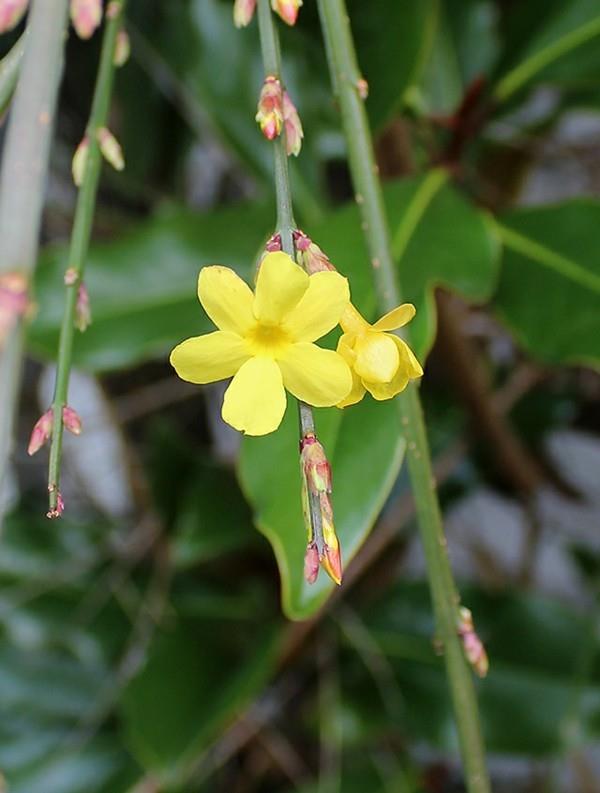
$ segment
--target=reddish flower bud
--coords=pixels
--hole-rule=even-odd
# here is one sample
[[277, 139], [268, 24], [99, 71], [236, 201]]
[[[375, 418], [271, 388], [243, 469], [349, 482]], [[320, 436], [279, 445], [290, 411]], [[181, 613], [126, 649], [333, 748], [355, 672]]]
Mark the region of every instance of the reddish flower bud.
[[70, 12], [72, 22], [78, 36], [83, 39], [89, 39], [100, 24], [102, 17], [102, 0], [71, 0]]
[[82, 430], [82, 423], [80, 418], [76, 411], [72, 407], [65, 405], [62, 411], [63, 426], [74, 435], [80, 435]]
[[76, 304], [75, 325], [81, 333], [83, 332], [88, 328], [92, 321], [89, 295], [85, 285], [82, 281], [79, 286]]
[[359, 97], [363, 100], [367, 100], [369, 92], [369, 87], [368, 83], [364, 78], [360, 78], [356, 83], [356, 87]]
[[65, 507], [64, 501], [61, 494], [57, 489], [55, 485], [49, 485], [48, 490], [50, 497], [51, 506], [47, 514], [47, 518], [52, 519], [60, 518], [64, 511]]
[[308, 584], [313, 584], [317, 580], [320, 562], [318, 550], [315, 542], [312, 542], [307, 545], [304, 562], [304, 577]]
[[269, 140], [273, 140], [280, 135], [284, 124], [283, 111], [283, 99], [280, 81], [275, 76], [267, 76], [263, 84], [259, 99], [256, 119], [264, 136]]
[[250, 23], [255, 12], [256, 4], [256, 0], [235, 0], [233, 11], [234, 24], [238, 28], [245, 27]]
[[89, 147], [89, 139], [87, 135], [85, 135], [79, 144], [72, 159], [72, 175], [75, 186], [80, 187], [83, 182], [86, 167], [88, 159]]
[[279, 15], [281, 19], [292, 27], [296, 22], [300, 6], [302, 6], [302, 0], [271, 0], [271, 4], [273, 11]]
[[331, 468], [322, 445], [313, 433], [308, 433], [301, 439], [300, 446], [301, 463], [309, 491], [314, 494], [327, 493], [331, 493], [332, 485]]
[[31, 456], [41, 449], [44, 444], [48, 441], [52, 434], [53, 416], [53, 411], [50, 407], [37, 421], [32, 431], [28, 447], [28, 454]]
[[288, 156], [293, 155], [297, 157], [301, 149], [302, 141], [304, 135], [302, 125], [296, 108], [286, 90], [283, 93], [283, 113], [286, 135], [286, 149]]
[[19, 23], [27, 8], [29, 0], [0, 0], [0, 34], [12, 29]]
[[342, 564], [340, 546], [334, 527], [333, 516], [333, 511], [330, 497], [327, 492], [322, 492], [319, 497], [321, 510], [322, 529], [324, 542], [324, 548], [320, 559], [321, 564], [328, 574], [337, 585], [341, 585], [342, 579]]
[[466, 659], [473, 668], [477, 675], [482, 678], [486, 676], [489, 668], [489, 660], [484, 646], [475, 630], [471, 612], [468, 608], [460, 607], [459, 614], [458, 633], [462, 641]]
[[298, 257], [298, 262], [305, 270], [310, 275], [323, 270], [334, 271], [335, 268], [325, 253], [302, 231], [296, 230], [293, 235]]
[[0, 350], [7, 337], [17, 323], [19, 319], [27, 314], [31, 307], [28, 296], [28, 283], [26, 277], [17, 271], [0, 275]]
[[117, 35], [113, 60], [114, 65], [118, 68], [123, 66], [129, 59], [131, 51], [131, 47], [129, 35], [124, 29], [118, 31]]
[[124, 169], [125, 164], [121, 147], [119, 143], [113, 134], [105, 126], [97, 130], [97, 138], [102, 155], [106, 160], [115, 170], [120, 171]]
[[281, 234], [276, 233], [268, 240], [265, 246], [266, 252], [278, 252], [282, 250]]

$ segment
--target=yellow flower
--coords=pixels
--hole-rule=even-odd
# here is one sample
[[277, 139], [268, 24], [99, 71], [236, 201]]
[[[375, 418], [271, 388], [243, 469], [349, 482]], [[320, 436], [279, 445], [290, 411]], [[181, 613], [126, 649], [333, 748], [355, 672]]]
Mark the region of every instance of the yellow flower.
[[209, 383], [235, 375], [225, 394], [222, 410], [223, 419], [236, 429], [251, 435], [263, 435], [278, 429], [286, 408], [286, 389], [299, 399], [316, 407], [332, 406], [344, 399], [352, 385], [351, 373], [343, 358], [336, 352], [319, 348], [313, 343], [336, 326], [349, 302], [348, 281], [336, 272], [322, 272], [309, 276], [285, 253], [275, 252], [266, 254], [259, 269], [254, 296], [246, 283], [227, 267], [209, 266], [200, 271], [197, 295], [207, 314], [220, 330], [186, 340], [172, 350], [170, 361], [181, 379], [198, 384]]
[[410, 348], [404, 341], [389, 331], [396, 330], [409, 322], [415, 316], [415, 307], [411, 304], [404, 304], [392, 310], [371, 326], [350, 303], [339, 322], [345, 332], [340, 338], [337, 349], [351, 367], [353, 382], [352, 389], [345, 398], [337, 404], [341, 408], [360, 402], [367, 390], [376, 400], [385, 400], [394, 397], [404, 389], [410, 380], [422, 376], [423, 370]]

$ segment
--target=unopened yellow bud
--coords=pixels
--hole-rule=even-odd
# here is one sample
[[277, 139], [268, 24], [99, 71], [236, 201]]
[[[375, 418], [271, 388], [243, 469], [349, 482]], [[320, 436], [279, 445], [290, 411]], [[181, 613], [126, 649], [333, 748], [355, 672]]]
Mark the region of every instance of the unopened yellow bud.
[[246, 27], [251, 21], [255, 11], [256, 5], [256, 0], [235, 0], [233, 11], [234, 24], [237, 28]]
[[269, 140], [273, 140], [280, 135], [284, 124], [283, 107], [283, 96], [280, 81], [275, 77], [271, 75], [266, 77], [262, 87], [259, 99], [256, 119], [264, 136]]
[[78, 36], [83, 39], [89, 39], [100, 24], [102, 19], [102, 0], [71, 0], [70, 12], [73, 25]]
[[273, 11], [279, 15], [281, 19], [289, 25], [292, 26], [296, 23], [300, 6], [302, 6], [302, 0], [271, 0], [271, 4]]
[[85, 135], [79, 144], [72, 159], [72, 175], [74, 183], [78, 188], [82, 185], [88, 160], [89, 146], [89, 139], [87, 135]]
[[113, 60], [114, 65], [118, 68], [123, 66], [129, 59], [131, 51], [130, 39], [128, 33], [122, 28], [117, 34], [115, 49]]
[[100, 149], [103, 156], [106, 160], [115, 170], [120, 171], [124, 169], [125, 164], [121, 147], [119, 143], [113, 134], [105, 126], [97, 130], [97, 138]]

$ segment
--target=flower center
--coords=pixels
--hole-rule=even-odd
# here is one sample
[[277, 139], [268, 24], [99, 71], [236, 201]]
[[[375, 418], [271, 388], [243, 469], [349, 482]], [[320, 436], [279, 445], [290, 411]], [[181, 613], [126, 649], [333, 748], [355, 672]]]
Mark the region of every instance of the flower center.
[[276, 358], [281, 356], [292, 342], [290, 337], [279, 325], [258, 324], [250, 330], [247, 336], [247, 340], [254, 355]]

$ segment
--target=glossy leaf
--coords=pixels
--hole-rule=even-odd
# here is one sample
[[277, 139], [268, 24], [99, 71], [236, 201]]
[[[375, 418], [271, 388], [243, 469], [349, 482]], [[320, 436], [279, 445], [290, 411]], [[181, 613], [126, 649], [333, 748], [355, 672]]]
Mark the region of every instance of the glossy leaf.
[[[235, 208], [200, 214], [175, 208], [142, 224], [113, 242], [94, 245], [90, 252], [85, 280], [90, 294], [93, 322], [86, 332], [75, 336], [74, 364], [84, 369], [102, 371], [128, 367], [154, 357], [165, 357], [172, 347], [184, 338], [213, 328], [197, 300], [196, 291], [198, 272], [203, 265], [218, 263], [233, 267], [244, 277], [249, 277], [255, 253], [271, 231], [272, 213], [267, 207], [245, 205]], [[46, 252], [37, 271], [35, 283], [40, 309], [29, 333], [29, 345], [33, 354], [49, 359], [55, 357], [65, 292], [63, 278], [66, 267], [66, 249], [60, 246]]]
[[500, 218], [500, 232], [504, 246], [500, 281], [494, 304], [496, 311], [531, 355], [547, 363], [585, 363], [596, 366], [600, 365], [600, 262], [594, 253], [600, 221], [600, 202], [582, 199], [555, 205], [515, 210]]
[[179, 620], [174, 627], [167, 627], [158, 634], [149, 650], [145, 666], [129, 685], [122, 700], [122, 710], [126, 739], [134, 754], [143, 766], [171, 782], [184, 780], [191, 760], [203, 750], [265, 683], [272, 667], [274, 644], [270, 635], [254, 631], [252, 642], [248, 626], [236, 627], [218, 618], [214, 620]]
[[[354, 556], [366, 538], [388, 495], [398, 474], [404, 451], [404, 440], [400, 437], [398, 413], [394, 403], [376, 403], [367, 396], [359, 405], [341, 411], [334, 409], [316, 411], [318, 436], [325, 447], [334, 472], [333, 495], [336, 528], [342, 548], [342, 557], [345, 565]], [[303, 561], [307, 540], [301, 508], [297, 418], [295, 404], [290, 400], [284, 421], [277, 432], [262, 438], [244, 438], [239, 468], [241, 484], [255, 512], [256, 525], [273, 546], [281, 578], [282, 605], [287, 616], [292, 619], [304, 619], [316, 611], [331, 593], [335, 586], [322, 570], [315, 585], [308, 585], [303, 579]]]
[[[475, 302], [485, 302], [491, 295], [496, 284], [498, 244], [495, 233], [484, 214], [469, 204], [451, 187], [444, 184], [444, 178], [440, 171], [431, 171], [428, 175], [403, 180], [386, 185], [384, 193], [394, 248], [398, 259], [398, 271], [404, 301], [413, 302], [417, 309], [416, 317], [408, 327], [417, 356], [424, 361], [432, 346], [436, 331], [435, 286], [444, 286]], [[351, 205], [334, 214], [324, 223], [310, 230], [310, 234], [328, 254], [340, 271], [349, 277], [354, 301], [367, 317], [375, 318], [375, 299], [372, 287], [372, 275], [356, 206]]]

